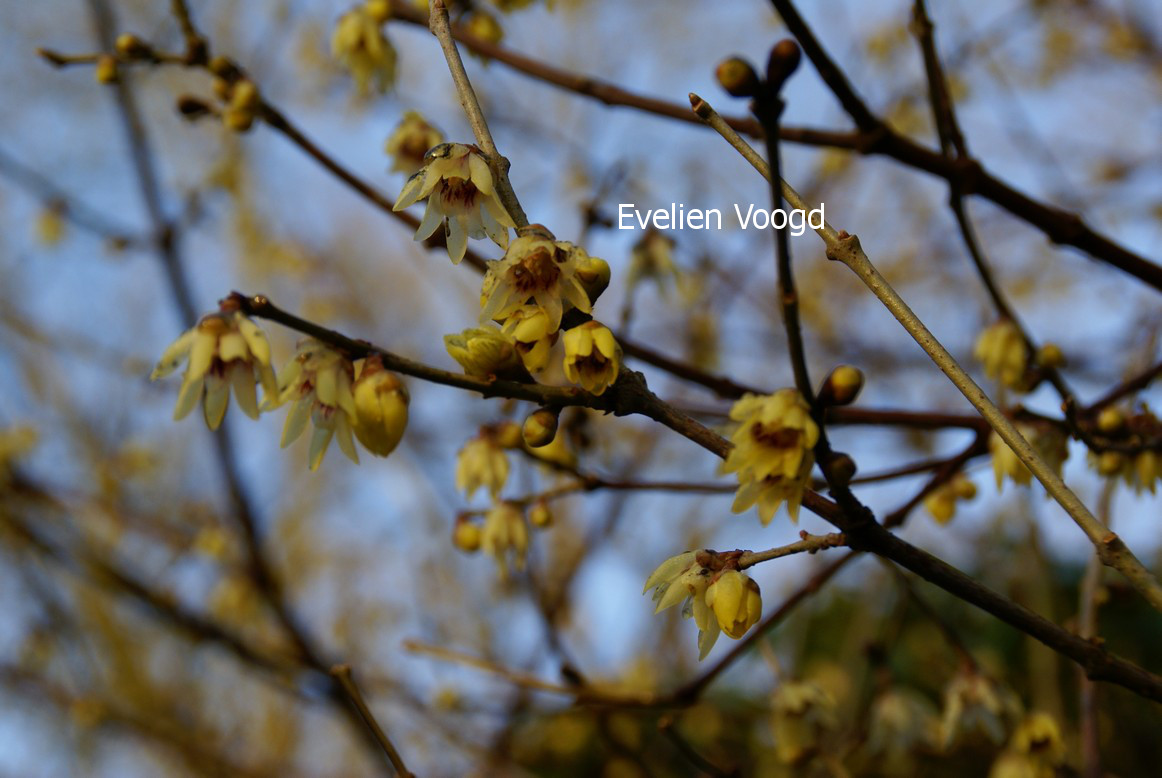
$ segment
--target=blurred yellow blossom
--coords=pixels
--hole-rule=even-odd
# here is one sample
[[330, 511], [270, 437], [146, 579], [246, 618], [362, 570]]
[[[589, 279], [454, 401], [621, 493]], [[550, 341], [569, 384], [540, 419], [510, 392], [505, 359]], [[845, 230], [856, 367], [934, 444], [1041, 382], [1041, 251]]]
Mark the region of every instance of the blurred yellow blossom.
[[465, 492], [466, 497], [470, 498], [481, 487], [486, 488], [492, 497], [496, 498], [503, 488], [508, 477], [509, 465], [506, 455], [492, 435], [485, 432], [467, 442], [458, 455], [455, 478], [456, 488]]
[[389, 15], [390, 5], [382, 0], [370, 0], [362, 5], [355, 7], [340, 18], [335, 28], [331, 42], [332, 55], [351, 73], [360, 94], [368, 94], [372, 85], [380, 92], [385, 92], [395, 80], [397, 55], [395, 49], [383, 34], [382, 27]]
[[528, 527], [523, 513], [519, 507], [509, 501], [500, 501], [486, 513], [481, 533], [481, 548], [487, 553], [494, 557], [498, 564], [501, 576], [507, 575], [510, 564], [518, 570], [524, 569], [529, 539]]
[[354, 369], [349, 358], [327, 345], [310, 337], [299, 342], [295, 355], [282, 370], [279, 383], [280, 389], [277, 405], [291, 404], [284, 426], [281, 443], [284, 448], [294, 442], [303, 432], [309, 419], [314, 427], [308, 452], [309, 469], [313, 471], [318, 468], [333, 437], [337, 439], [341, 451], [353, 462], [358, 464], [358, 455], [354, 445], [353, 428], [357, 413], [352, 389]]
[[987, 376], [1016, 391], [1023, 391], [1027, 389], [1024, 379], [1030, 356], [1027, 344], [1013, 321], [1005, 317], [985, 329], [978, 338], [974, 350], [974, 356], [984, 367]]
[[427, 121], [418, 111], [408, 110], [385, 142], [385, 151], [393, 160], [391, 170], [405, 173], [410, 176], [422, 167], [427, 152], [441, 143], [443, 139], [441, 132]]

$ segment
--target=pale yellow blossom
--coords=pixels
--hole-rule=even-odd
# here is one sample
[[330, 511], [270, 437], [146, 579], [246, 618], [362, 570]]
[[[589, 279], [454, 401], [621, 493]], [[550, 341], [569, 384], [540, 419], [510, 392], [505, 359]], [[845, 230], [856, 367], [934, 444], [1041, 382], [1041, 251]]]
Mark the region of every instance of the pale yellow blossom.
[[314, 427], [308, 451], [308, 466], [313, 471], [318, 468], [332, 439], [336, 439], [341, 450], [354, 464], [359, 462], [352, 432], [357, 416], [353, 388], [354, 366], [347, 357], [328, 345], [312, 338], [307, 338], [299, 342], [295, 355], [287, 364], [280, 375], [278, 405], [291, 404], [284, 426], [281, 443], [284, 449], [300, 437], [309, 420]]
[[336, 25], [331, 42], [332, 53], [350, 72], [360, 93], [367, 94], [372, 86], [380, 92], [385, 92], [395, 80], [397, 55], [395, 49], [383, 34], [383, 26], [388, 14], [385, 10], [389, 6], [381, 0], [371, 0], [364, 4], [356, 7], [341, 17]]
[[621, 350], [610, 330], [595, 319], [564, 331], [563, 339], [565, 351], [564, 370], [566, 378], [573, 383], [578, 383], [588, 391], [596, 395], [602, 395], [616, 380], [620, 372]]
[[422, 167], [427, 152], [441, 143], [443, 139], [441, 132], [425, 120], [419, 112], [408, 109], [385, 143], [385, 152], [393, 158], [391, 170], [405, 173], [410, 176]]
[[518, 570], [524, 570], [529, 540], [529, 530], [522, 510], [511, 502], [503, 501], [494, 505], [486, 514], [481, 532], [481, 548], [496, 559], [502, 577], [506, 575], [510, 564]]
[[505, 484], [509, 473], [509, 463], [504, 451], [490, 434], [483, 433], [468, 441], [458, 454], [455, 477], [456, 488], [465, 492], [466, 497], [470, 498], [479, 488], [484, 487], [494, 499], [499, 495]]
[[1006, 318], [998, 321], [984, 330], [979, 337], [974, 347], [974, 356], [984, 367], [986, 375], [1013, 390], [1022, 391], [1028, 389], [1024, 385], [1024, 379], [1029, 360], [1029, 349], [1019, 330], [1012, 320]]
[[590, 300], [577, 274], [579, 262], [589, 257], [584, 250], [567, 242], [558, 241], [543, 227], [535, 224], [510, 243], [503, 258], [489, 264], [484, 283], [484, 296], [481, 320], [506, 319], [522, 306], [530, 303], [542, 309], [548, 317], [550, 330], [555, 331], [560, 327], [561, 318], [568, 305], [587, 313], [591, 311]]
[[410, 397], [406, 388], [399, 377], [384, 368], [381, 358], [376, 354], [364, 360], [359, 375], [352, 388], [355, 411], [353, 431], [360, 443], [374, 455], [384, 457], [391, 453], [399, 443], [407, 426]]

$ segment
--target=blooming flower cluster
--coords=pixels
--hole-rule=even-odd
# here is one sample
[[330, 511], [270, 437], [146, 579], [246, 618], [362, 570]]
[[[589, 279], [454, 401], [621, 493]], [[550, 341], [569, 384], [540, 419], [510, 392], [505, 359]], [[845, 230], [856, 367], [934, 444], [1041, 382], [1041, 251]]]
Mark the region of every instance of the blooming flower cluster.
[[654, 589], [655, 614], [681, 603], [683, 616], [694, 620], [699, 629], [698, 638], [699, 660], [706, 658], [722, 631], [734, 640], [743, 636], [761, 617], [761, 593], [757, 584], [738, 569], [724, 569], [716, 572], [710, 568], [713, 552], [701, 551], [689, 551], [666, 560], [647, 579], [642, 593]]
[[993, 764], [989, 773], [989, 778], [1052, 778], [1060, 774], [1059, 769], [1065, 765], [1066, 747], [1056, 720], [1048, 714], [1041, 712], [1034, 712], [1025, 717], [1015, 730], [1003, 752]]
[[811, 417], [806, 402], [797, 390], [786, 388], [767, 396], [747, 395], [735, 403], [730, 412], [730, 418], [739, 425], [731, 437], [734, 446], [725, 462], [724, 471], [737, 473], [740, 485], [731, 509], [738, 514], [758, 503], [760, 519], [765, 526], [772, 520], [779, 506], [785, 501], [792, 520], [796, 521], [804, 490], [814, 462], [813, 448], [819, 437], [819, 428]]
[[[244, 414], [256, 419], [260, 412], [290, 404], [280, 443], [285, 448], [301, 436], [309, 420], [314, 428], [308, 452], [309, 469], [317, 470], [332, 439], [336, 439], [341, 450], [355, 463], [359, 461], [353, 438], [357, 438], [373, 455], [386, 456], [397, 446], [407, 425], [409, 396], [399, 378], [385, 369], [381, 357], [374, 355], [362, 361], [359, 368], [343, 353], [310, 337], [299, 343], [294, 356], [277, 377], [271, 365], [271, 349], [263, 331], [241, 311], [236, 298], [225, 298], [219, 312], [207, 315], [166, 349], [151, 375], [151, 381], [169, 375], [185, 362], [186, 368], [174, 413], [175, 421], [184, 418], [201, 402], [206, 423], [211, 430], [217, 429], [224, 419], [231, 391]], [[264, 400], [259, 406], [256, 385], [263, 386]]]
[[[1060, 475], [1064, 463], [1068, 456], [1068, 440], [1064, 432], [1052, 425], [1017, 423], [1017, 429], [1050, 468]], [[1032, 480], [1032, 474], [1019, 459], [1016, 454], [994, 431], [990, 435], [988, 444], [998, 491], [1002, 489], [1003, 481], [1007, 477], [1019, 485], [1029, 485]]]

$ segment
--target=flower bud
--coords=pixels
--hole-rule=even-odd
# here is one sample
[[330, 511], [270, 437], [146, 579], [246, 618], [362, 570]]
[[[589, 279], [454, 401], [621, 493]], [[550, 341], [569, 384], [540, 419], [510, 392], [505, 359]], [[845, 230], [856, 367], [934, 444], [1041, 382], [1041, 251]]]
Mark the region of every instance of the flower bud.
[[757, 93], [759, 86], [759, 78], [753, 67], [741, 57], [735, 56], [722, 61], [717, 67], [715, 73], [717, 80], [727, 93], [735, 97], [749, 97]]
[[529, 510], [528, 518], [530, 523], [533, 527], [542, 529], [551, 526], [553, 522], [553, 516], [546, 500], [542, 499], [535, 502]]
[[95, 73], [95, 78], [98, 83], [103, 84], [111, 84], [118, 82], [118, 68], [116, 59], [112, 56], [105, 54], [101, 54], [97, 59]]
[[387, 0], [367, 0], [364, 7], [365, 11], [371, 19], [381, 24], [387, 21], [391, 15], [391, 3]]
[[525, 444], [531, 448], [539, 448], [550, 444], [556, 436], [559, 419], [559, 409], [540, 408], [527, 416], [522, 427], [522, 436]]
[[1105, 451], [1100, 454], [1097, 459], [1097, 470], [1100, 475], [1107, 476], [1114, 476], [1121, 472], [1125, 462], [1121, 453], [1114, 451]]
[[819, 402], [826, 406], [843, 406], [851, 404], [856, 398], [864, 385], [864, 375], [858, 368], [848, 365], [840, 365], [832, 370], [824, 382], [819, 395]]
[[849, 485], [857, 470], [854, 460], [848, 455], [842, 452], [833, 452], [821, 465], [829, 484], [833, 484], [837, 486], [845, 486]]
[[503, 29], [495, 17], [483, 11], [476, 10], [469, 15], [465, 25], [467, 32], [474, 37], [491, 44], [499, 44], [505, 35]]
[[249, 131], [253, 125], [254, 117], [253, 113], [248, 111], [231, 108], [228, 108], [222, 112], [222, 117], [223, 125], [228, 129], [240, 133]]
[[1051, 369], [1059, 368], [1065, 366], [1065, 357], [1060, 347], [1054, 343], [1046, 342], [1038, 348], [1035, 356], [1035, 360], [1038, 365], [1044, 368]]
[[761, 616], [761, 595], [758, 585], [750, 578], [737, 570], [726, 570], [707, 588], [705, 596], [706, 605], [712, 609], [719, 626], [723, 632], [733, 639], [738, 639], [758, 621]]
[[457, 520], [453, 532], [452, 540], [455, 547], [467, 553], [472, 553], [478, 551], [481, 545], [482, 532], [478, 524], [463, 518]]
[[502, 421], [493, 426], [492, 431], [494, 438], [499, 446], [504, 449], [515, 449], [521, 447], [522, 437], [522, 427], [513, 421]]
[[374, 455], [385, 457], [397, 447], [407, 426], [410, 397], [406, 388], [397, 376], [385, 369], [379, 356], [373, 355], [364, 361], [361, 372], [352, 389], [356, 413], [353, 431], [362, 445]]
[[1119, 432], [1124, 428], [1126, 421], [1124, 413], [1119, 409], [1115, 407], [1107, 407], [1102, 409], [1097, 418], [1097, 426], [1100, 431], [1107, 434]]
[[512, 338], [492, 327], [466, 329], [460, 334], [444, 335], [444, 342], [446, 350], [463, 368], [466, 374], [480, 377], [507, 376], [524, 369], [514, 345]]
[[151, 57], [153, 53], [151, 47], [137, 36], [129, 33], [124, 33], [117, 37], [115, 44], [115, 50], [122, 57], [126, 59], [143, 59]]
[[601, 258], [584, 255], [577, 263], [576, 275], [587, 295], [592, 306], [609, 285], [611, 277], [611, 270], [609, 264]]

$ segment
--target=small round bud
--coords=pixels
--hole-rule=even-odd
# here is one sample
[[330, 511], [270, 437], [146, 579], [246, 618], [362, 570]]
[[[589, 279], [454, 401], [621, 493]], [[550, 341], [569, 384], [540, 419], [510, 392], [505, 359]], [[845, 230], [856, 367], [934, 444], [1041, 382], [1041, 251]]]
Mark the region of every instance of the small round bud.
[[230, 104], [232, 108], [253, 112], [261, 105], [261, 99], [257, 87], [253, 82], [247, 79], [241, 79], [234, 84], [230, 94]]
[[536, 502], [529, 510], [528, 517], [530, 523], [533, 527], [545, 529], [553, 524], [553, 517], [547, 502], [542, 499]]
[[793, 73], [797, 68], [801, 60], [801, 51], [797, 43], [791, 39], [783, 39], [773, 46], [768, 61], [767, 76], [768, 86], [777, 91]]
[[591, 303], [595, 303], [608, 286], [611, 278], [611, 270], [609, 264], [601, 258], [585, 256], [577, 263], [576, 276], [581, 283]]
[[214, 56], [207, 65], [208, 70], [216, 77], [228, 82], [232, 82], [243, 76], [237, 65], [227, 58], [222, 56]]
[[856, 464], [850, 456], [841, 452], [833, 452], [831, 457], [821, 466], [829, 484], [836, 486], [846, 486], [850, 483], [856, 472]]
[[526, 445], [531, 448], [541, 448], [551, 443], [556, 436], [559, 418], [559, 412], [548, 408], [541, 408], [527, 416], [522, 427], [522, 436]]
[[118, 67], [116, 59], [112, 55], [102, 54], [97, 59], [95, 71], [95, 78], [98, 83], [103, 84], [110, 84], [118, 82]]
[[498, 423], [492, 429], [492, 434], [495, 441], [498, 446], [504, 449], [515, 449], [521, 447], [522, 437], [522, 427], [515, 422], [506, 420]]
[[454, 527], [452, 540], [455, 547], [467, 553], [476, 552], [480, 548], [482, 535], [480, 527], [471, 521], [459, 519]]
[[819, 395], [819, 402], [826, 406], [843, 406], [851, 404], [857, 397], [864, 384], [864, 375], [858, 368], [848, 365], [840, 365], [832, 370], [824, 382]]
[[735, 97], [747, 97], [752, 96], [757, 92], [759, 85], [759, 78], [753, 67], [741, 57], [735, 56], [722, 61], [717, 67], [715, 73], [717, 80], [727, 93]]
[[115, 49], [118, 54], [126, 59], [144, 59], [152, 56], [152, 48], [146, 43], [134, 34], [126, 33], [117, 37], [115, 44]]
[[503, 29], [497, 20], [491, 15], [482, 11], [474, 11], [469, 16], [465, 24], [467, 30], [472, 36], [491, 44], [498, 44], [504, 37]]
[[372, 20], [378, 24], [382, 24], [390, 18], [391, 14], [391, 5], [389, 0], [367, 0], [364, 7], [365, 12]]
[[1098, 428], [1101, 432], [1109, 434], [1118, 432], [1124, 428], [1126, 421], [1124, 413], [1119, 409], [1115, 407], [1107, 407], [1102, 409], [1097, 418], [1097, 424]]
[[199, 98], [187, 95], [183, 95], [178, 98], [177, 105], [177, 109], [180, 114], [189, 119], [196, 119], [208, 115], [211, 111], [210, 106], [204, 101]]
[[1064, 355], [1060, 347], [1053, 343], [1047, 342], [1040, 346], [1037, 351], [1035, 357], [1036, 363], [1041, 367], [1050, 369], [1063, 367], [1065, 363]]
[[958, 499], [967, 500], [973, 499], [977, 493], [977, 486], [970, 480], [962, 475], [958, 475], [952, 480], [950, 485], [953, 493]]
[[1115, 476], [1122, 470], [1124, 463], [1124, 458], [1119, 452], [1113, 451], [1105, 451], [1100, 454], [1097, 459], [1097, 470], [1100, 475], [1105, 476]]
[[254, 119], [253, 113], [249, 111], [232, 108], [227, 108], [222, 114], [222, 119], [223, 123], [227, 128], [237, 132], [246, 132], [252, 127]]

